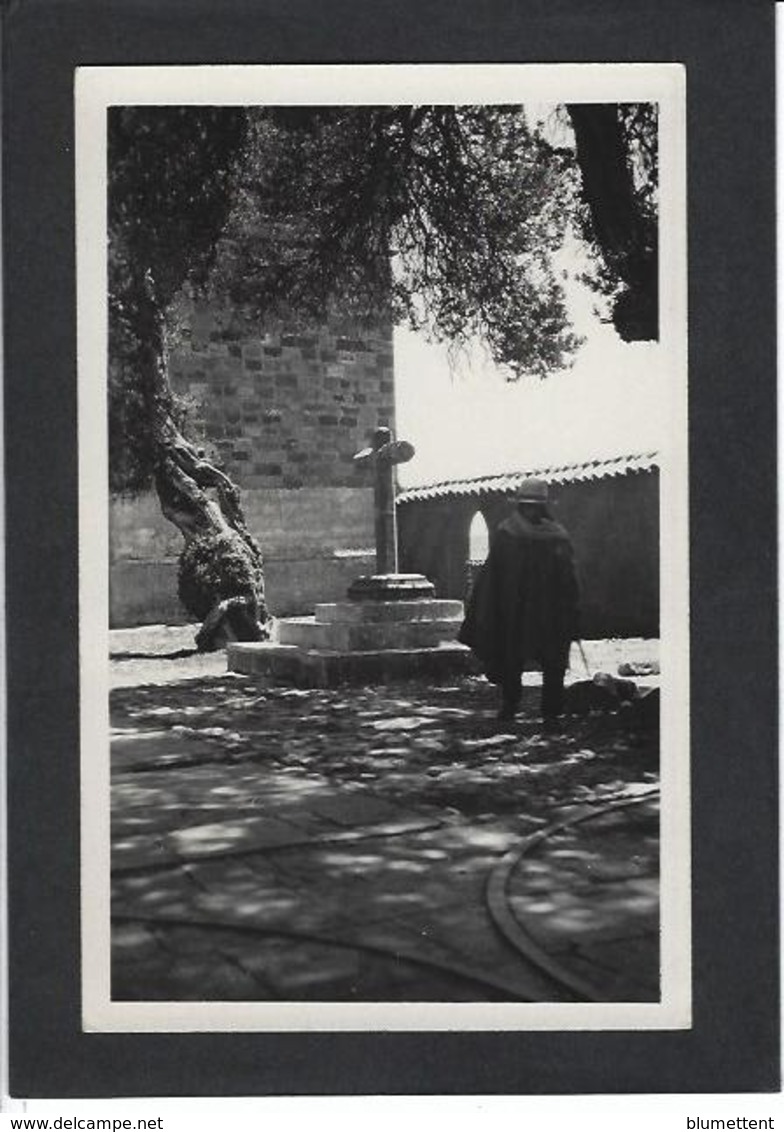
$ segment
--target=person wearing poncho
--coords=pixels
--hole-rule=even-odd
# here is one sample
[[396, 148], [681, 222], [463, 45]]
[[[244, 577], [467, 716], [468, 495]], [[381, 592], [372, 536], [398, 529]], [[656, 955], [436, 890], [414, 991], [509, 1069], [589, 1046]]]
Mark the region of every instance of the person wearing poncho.
[[551, 721], [563, 711], [563, 682], [572, 640], [578, 639], [578, 587], [571, 541], [564, 527], [553, 519], [548, 506], [548, 485], [539, 479], [526, 479], [513, 499], [515, 510], [493, 533], [487, 560], [481, 569], [468, 602], [466, 616], [457, 638], [473, 650], [489, 680], [500, 687], [502, 695], [501, 719], [512, 720], [520, 704], [522, 671], [532, 668], [543, 671], [541, 711], [546, 721]]

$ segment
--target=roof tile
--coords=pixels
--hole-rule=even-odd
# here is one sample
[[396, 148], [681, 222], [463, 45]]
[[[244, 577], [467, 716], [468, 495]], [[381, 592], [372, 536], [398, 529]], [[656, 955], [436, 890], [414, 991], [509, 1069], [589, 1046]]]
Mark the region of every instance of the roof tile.
[[514, 490], [522, 480], [533, 476], [557, 483], [577, 482], [646, 471], [659, 466], [659, 453], [655, 451], [641, 454], [627, 455], [560, 466], [555, 466], [460, 480], [444, 481], [403, 490], [397, 497], [397, 503], [413, 502], [436, 498], [470, 496], [485, 494], [505, 494]]

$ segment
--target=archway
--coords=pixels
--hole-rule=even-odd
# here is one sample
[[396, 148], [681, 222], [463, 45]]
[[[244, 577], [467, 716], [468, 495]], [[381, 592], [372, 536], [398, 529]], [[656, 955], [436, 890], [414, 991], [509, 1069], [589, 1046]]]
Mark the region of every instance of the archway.
[[481, 510], [477, 510], [471, 520], [468, 533], [468, 556], [465, 565], [465, 591], [466, 599], [469, 597], [475, 583], [478, 573], [487, 557], [489, 546], [489, 529], [485, 518]]
[[487, 557], [489, 546], [489, 532], [487, 523], [481, 510], [477, 510], [471, 520], [469, 531], [469, 545], [468, 562], [472, 564], [477, 563], [482, 564]]

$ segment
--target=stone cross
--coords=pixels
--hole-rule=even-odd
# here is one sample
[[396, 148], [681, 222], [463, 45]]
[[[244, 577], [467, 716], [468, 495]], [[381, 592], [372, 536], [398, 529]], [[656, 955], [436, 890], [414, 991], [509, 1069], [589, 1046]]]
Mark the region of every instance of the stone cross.
[[398, 574], [398, 562], [395, 505], [394, 465], [409, 461], [415, 453], [414, 446], [405, 441], [393, 441], [390, 428], [381, 427], [374, 430], [371, 446], [360, 451], [353, 458], [359, 464], [372, 464], [374, 471], [374, 504], [376, 551], [376, 574]]

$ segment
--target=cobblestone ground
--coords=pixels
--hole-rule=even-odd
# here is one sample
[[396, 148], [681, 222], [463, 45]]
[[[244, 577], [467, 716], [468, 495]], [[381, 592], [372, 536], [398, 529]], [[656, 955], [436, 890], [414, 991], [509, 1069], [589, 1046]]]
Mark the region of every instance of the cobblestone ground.
[[[495, 1001], [654, 1000], [658, 999], [658, 730], [635, 710], [565, 718], [561, 734], [545, 735], [535, 718], [539, 689], [526, 686], [520, 722], [498, 729], [495, 690], [476, 677], [435, 689], [403, 684], [378, 689], [300, 690], [259, 686], [253, 679], [222, 673], [223, 659], [182, 656], [182, 629], [115, 637], [112, 692], [113, 998], [125, 1000]], [[644, 659], [642, 644], [589, 645], [591, 660]]]

